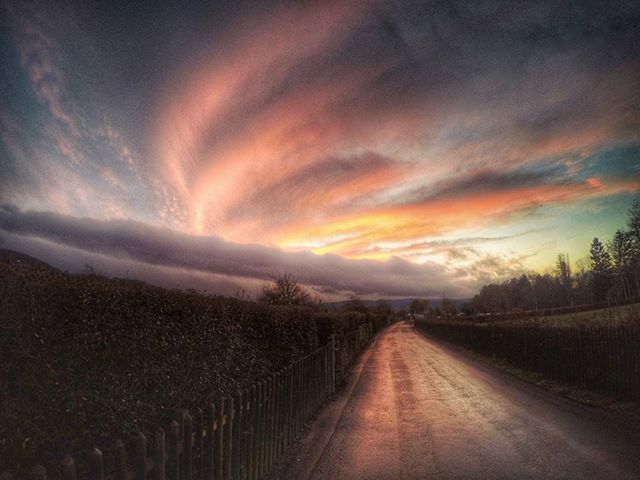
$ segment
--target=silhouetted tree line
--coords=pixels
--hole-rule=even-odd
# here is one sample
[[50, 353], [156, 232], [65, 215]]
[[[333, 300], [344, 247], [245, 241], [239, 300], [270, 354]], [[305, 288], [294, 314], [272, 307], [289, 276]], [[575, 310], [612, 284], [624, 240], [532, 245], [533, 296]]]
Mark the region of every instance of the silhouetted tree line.
[[433, 307], [428, 299], [414, 299], [409, 306], [409, 313], [418, 318], [422, 317], [427, 319], [440, 318], [449, 319], [456, 315], [458, 312], [454, 303], [445, 296], [443, 296], [439, 304]]
[[489, 313], [547, 309], [608, 302], [614, 303], [640, 297], [640, 193], [633, 201], [628, 213], [627, 230], [618, 229], [610, 241], [605, 244], [595, 237], [591, 243], [589, 255], [576, 261], [573, 270], [567, 253], [557, 255], [554, 273], [539, 274], [535, 273], [525, 274], [502, 283], [483, 286], [481, 290], [462, 311], [468, 314], [484, 312]]

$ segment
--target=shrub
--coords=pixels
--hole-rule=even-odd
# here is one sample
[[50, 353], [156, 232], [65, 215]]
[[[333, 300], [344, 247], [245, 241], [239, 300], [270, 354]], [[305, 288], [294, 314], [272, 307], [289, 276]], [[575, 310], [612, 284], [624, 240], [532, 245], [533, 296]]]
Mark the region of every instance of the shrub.
[[11, 465], [44, 455], [59, 458], [61, 454], [86, 449], [89, 445], [108, 446], [118, 436], [126, 436], [151, 424], [166, 422], [178, 408], [204, 407], [217, 396], [234, 393], [317, 347], [320, 341], [312, 310], [304, 307], [278, 307], [184, 291], [168, 290], [133, 281], [108, 279], [94, 275], [69, 275], [38, 264], [12, 261], [0, 260], [0, 402], [0, 465]]

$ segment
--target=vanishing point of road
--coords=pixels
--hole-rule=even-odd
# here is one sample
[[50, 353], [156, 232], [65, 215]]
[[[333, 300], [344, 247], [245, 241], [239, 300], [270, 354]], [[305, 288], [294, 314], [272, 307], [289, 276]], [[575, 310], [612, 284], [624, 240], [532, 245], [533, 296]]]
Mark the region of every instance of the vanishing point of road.
[[289, 465], [279, 474], [279, 478], [310, 479], [599, 479], [607, 480], [640, 479], [640, 430], [637, 425], [608, 412], [575, 403], [471, 360], [454, 350], [424, 336], [408, 324], [395, 324], [382, 333], [361, 359], [348, 385], [323, 411], [302, 440]]

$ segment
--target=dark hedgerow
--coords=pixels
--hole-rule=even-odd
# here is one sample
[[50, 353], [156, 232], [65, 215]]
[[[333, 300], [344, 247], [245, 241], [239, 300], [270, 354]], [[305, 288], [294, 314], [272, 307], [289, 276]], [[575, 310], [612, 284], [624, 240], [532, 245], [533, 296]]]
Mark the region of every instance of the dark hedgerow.
[[230, 394], [279, 369], [325, 342], [331, 332], [350, 329], [367, 320], [363, 314], [319, 313], [305, 307], [280, 307], [155, 287], [135, 281], [109, 279], [94, 275], [73, 275], [62, 273], [40, 263], [5, 258], [0, 265], [0, 464], [14, 467], [35, 457], [57, 459], [63, 454], [84, 451], [92, 445], [110, 446], [116, 437], [126, 437], [153, 424], [164, 424], [180, 409], [202, 408], [219, 395]]

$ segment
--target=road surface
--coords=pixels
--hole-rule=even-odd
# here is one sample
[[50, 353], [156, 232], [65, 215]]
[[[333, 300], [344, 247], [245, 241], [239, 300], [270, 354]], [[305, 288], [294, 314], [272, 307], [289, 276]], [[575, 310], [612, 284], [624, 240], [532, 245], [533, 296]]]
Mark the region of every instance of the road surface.
[[381, 334], [366, 354], [341, 397], [328, 405], [303, 439], [290, 464], [279, 474], [279, 478], [353, 479], [640, 479], [640, 428], [612, 414], [564, 399], [466, 358], [458, 352], [425, 337], [405, 323], [395, 325]]

